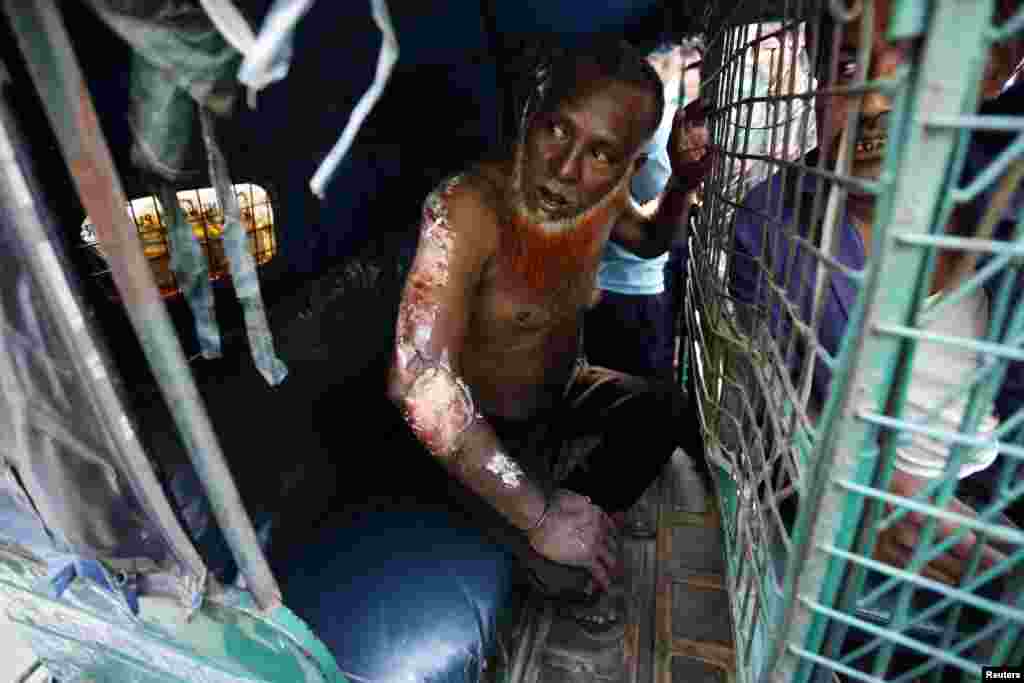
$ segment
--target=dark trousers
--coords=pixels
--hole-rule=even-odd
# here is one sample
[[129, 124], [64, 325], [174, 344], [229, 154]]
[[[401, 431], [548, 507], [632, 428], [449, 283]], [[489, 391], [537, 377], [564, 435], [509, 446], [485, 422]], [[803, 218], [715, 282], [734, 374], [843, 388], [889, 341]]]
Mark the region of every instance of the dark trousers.
[[491, 423], [503, 444], [531, 474], [547, 482], [549, 487], [565, 488], [587, 496], [608, 513], [623, 511], [632, 505], [658, 476], [676, 445], [675, 435], [685, 412], [685, 397], [666, 380], [639, 377], [597, 366], [582, 365], [567, 388], [563, 403], [548, 415], [523, 423], [491, 418]]
[[[568, 386], [561, 406], [550, 414], [528, 422], [488, 418], [505, 448], [534, 479], [547, 489], [564, 488], [587, 496], [607, 513], [622, 511], [631, 506], [655, 480], [671, 456], [677, 440], [675, 435], [685, 409], [685, 397], [668, 382], [636, 377], [602, 368], [582, 365]], [[542, 589], [552, 595], [582, 591], [590, 575], [586, 571], [548, 561], [532, 550], [525, 534], [509, 525], [488, 503], [451, 478], [447, 486], [462, 509], [491, 539], [509, 550]]]
[[653, 295], [629, 295], [603, 290], [600, 302], [588, 312], [585, 319], [584, 338], [586, 355], [589, 362], [639, 376], [668, 378], [672, 376], [674, 355], [673, 312], [670, 298], [666, 292]]

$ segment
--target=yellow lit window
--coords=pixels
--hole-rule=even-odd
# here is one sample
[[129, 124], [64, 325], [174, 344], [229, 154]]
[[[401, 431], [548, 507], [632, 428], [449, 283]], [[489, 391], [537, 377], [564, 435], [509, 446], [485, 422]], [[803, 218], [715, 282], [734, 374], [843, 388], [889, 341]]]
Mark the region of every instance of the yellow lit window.
[[[180, 207], [187, 220], [207, 259], [211, 281], [218, 279], [230, 272], [223, 244], [224, 215], [212, 187], [178, 191], [177, 196]], [[146, 257], [149, 261], [162, 296], [174, 296], [181, 292], [178, 283], [170, 267], [170, 254], [165, 211], [157, 197], [151, 195], [131, 200], [126, 209], [136, 224]], [[266, 264], [276, 255], [278, 248], [274, 223], [273, 208], [265, 188], [251, 183], [241, 183], [233, 185], [240, 206], [242, 223], [247, 233], [250, 252], [258, 265]], [[81, 246], [87, 250], [93, 276], [100, 277], [110, 272], [98, 241], [91, 218], [86, 217], [81, 226]]]

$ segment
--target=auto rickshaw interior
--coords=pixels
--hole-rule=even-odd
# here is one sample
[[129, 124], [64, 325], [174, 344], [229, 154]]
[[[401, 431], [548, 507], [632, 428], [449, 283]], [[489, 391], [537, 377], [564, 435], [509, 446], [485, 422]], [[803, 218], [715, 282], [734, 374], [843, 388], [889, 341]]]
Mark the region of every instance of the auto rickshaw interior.
[[[606, 677], [600, 660], [570, 672], [572, 657], [522, 650], [522, 642], [539, 640], [537, 623], [552, 625], [552, 608], [534, 600], [529, 581], [504, 549], [481, 538], [470, 510], [453, 503], [458, 485], [420, 446], [384, 392], [401, 289], [415, 249], [423, 199], [440, 181], [513, 140], [533, 52], [540, 45], [570, 46], [598, 35], [621, 36], [642, 50], [693, 39], [722, 53], [743, 50], [736, 35], [699, 36], [707, 26], [741, 26], [812, 14], [812, 9], [774, 2], [728, 4], [635, 0], [600, 4], [454, 0], [443, 4], [396, 0], [387, 3], [401, 52], [393, 72], [320, 200], [308, 185], [373, 78], [382, 38], [367, 2], [313, 3], [296, 29], [288, 76], [260, 91], [252, 108], [241, 95], [215, 130], [237, 194], [276, 353], [287, 369], [286, 379], [272, 387], [252, 357], [246, 316], [236, 296], [219, 226], [224, 223], [198, 122], [188, 142], [184, 172], [173, 188], [209, 264], [223, 357], [207, 358], [188, 302], [172, 266], [159, 182], [133, 160], [131, 48], [93, 9], [107, 0], [61, 2], [60, 10], [124, 190], [150, 267], [237, 487], [288, 605], [330, 646], [341, 672], [353, 680], [469, 680], [496, 676], [513, 683], [559, 671], [576, 681]], [[9, 76], [5, 97], [89, 320], [101, 337], [137, 434], [177, 515], [217, 583], [245, 587], [229, 543], [218, 527], [155, 373], [131, 322], [96, 233], [7, 14], [0, 24], [0, 59]], [[624, 641], [634, 664], [628, 680], [735, 680], [737, 667], [759, 671], [770, 645], [752, 623], [733, 623], [742, 610], [729, 608], [724, 575], [737, 585], [786, 572], [788, 539], [756, 537], [759, 566], [753, 579], [723, 560], [723, 523], [702, 465], [678, 464], [650, 495], [669, 499], [669, 520], [690, 528], [685, 540], [670, 530], [639, 550], [634, 564], [650, 575], [649, 598], [633, 606], [643, 615]], [[685, 591], [705, 592], [688, 607], [695, 635], [682, 638], [654, 606], [685, 604]], [[715, 181], [749, 185], [773, 169], [753, 155], [742, 172], [721, 170]], [[253, 27], [260, 27], [274, 2], [233, 2]], [[796, 524], [796, 496], [779, 499], [780, 528]], [[777, 468], [744, 494], [760, 501], [770, 499]], [[661, 566], [682, 566], [693, 561], [663, 596]], [[731, 246], [705, 244], [703, 275], [719, 267], [707, 253], [725, 253]], [[907, 630], [914, 637], [939, 643], [929, 620]], [[772, 55], [773, 87], [748, 95], [785, 97]], [[791, 91], [811, 88], [805, 71], [786, 75]], [[712, 384], [711, 358], [688, 370]], [[744, 633], [744, 661], [737, 663], [730, 638]], [[750, 590], [752, 609], [774, 610]], [[892, 621], [861, 610], [884, 629]], [[700, 666], [675, 668], [686, 655]], [[649, 644], [675, 642], [662, 653]], [[119, 10], [149, 12], [142, 3]], [[725, 66], [703, 82], [724, 78]], [[690, 318], [691, 330], [708, 323]]]
[[[459, 629], [476, 632], [478, 619], [494, 620], [499, 604], [523, 602], [524, 588], [512, 599], [510, 563], [499, 549], [474, 550], [471, 518], [450, 503], [449, 487], [458, 486], [420, 448], [383, 392], [402, 278], [414, 252], [422, 199], [440, 180], [505, 143], [514, 129], [523, 76], [521, 65], [537, 44], [569, 44], [599, 34], [621, 35], [642, 47], [681, 36], [689, 20], [670, 3], [634, 2], [601, 7], [457, 1], [442, 10], [416, 2], [391, 2], [388, 7], [401, 44], [401, 59], [321, 202], [307, 184], [371, 77], [380, 40], [367, 3], [316, 3], [298, 27], [288, 77], [262, 91], [253, 110], [240, 99], [216, 130], [245, 214], [261, 227], [256, 253], [260, 286], [278, 356], [289, 369], [284, 383], [272, 388], [256, 369], [249, 351], [243, 314], [229, 282], [223, 249], [210, 231], [211, 180], [200, 135], [191, 136], [184, 175], [174, 186], [187, 217], [207, 225], [201, 238], [209, 261], [224, 357], [208, 360], [201, 355], [191, 312], [170, 267], [166, 230], [160, 232], [155, 179], [132, 162], [133, 132], [129, 123], [131, 48], [85, 2], [64, 3], [60, 9], [158, 285], [245, 506], [284, 586], [285, 602], [319, 630], [342, 614], [392, 610], [378, 622], [398, 631], [388, 635], [355, 625], [346, 631], [346, 673], [375, 675], [383, 671], [382, 654], [430, 629], [439, 609], [450, 617], [451, 641], [459, 647]], [[88, 315], [103, 337], [140, 440], [210, 570], [226, 585], [237, 579], [237, 567], [209, 512], [196, 518], [204, 496], [117, 289], [7, 17], [3, 20], [2, 60], [10, 76], [8, 101], [31, 156], [31, 165], [56, 225]], [[391, 597], [390, 604], [331, 603], [327, 595], [334, 585]], [[236, 3], [253, 26], [260, 26], [270, 2]], [[460, 576], [474, 608], [452, 606], [452, 574]], [[461, 546], [450, 566], [425, 561], [435, 548]], [[432, 592], [439, 603], [433, 612], [424, 602]], [[404, 613], [420, 603], [421, 620]]]

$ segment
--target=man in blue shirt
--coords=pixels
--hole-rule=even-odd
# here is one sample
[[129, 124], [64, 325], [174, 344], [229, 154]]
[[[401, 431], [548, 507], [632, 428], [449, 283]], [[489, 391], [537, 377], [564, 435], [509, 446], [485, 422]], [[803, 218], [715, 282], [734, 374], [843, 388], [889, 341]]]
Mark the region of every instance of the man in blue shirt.
[[[784, 353], [792, 340], [794, 314], [804, 325], [812, 320], [815, 261], [809, 250], [792, 239], [795, 234], [807, 240], [822, 231], [811, 231], [812, 224], [820, 222], [825, 204], [824, 194], [815, 213], [815, 193], [827, 191], [824, 183], [809, 173], [801, 180], [796, 169], [788, 169], [754, 188], [737, 211], [729, 285], [742, 315], [759, 308], [767, 317], [769, 329]], [[861, 107], [859, 134], [851, 166], [853, 176], [877, 179], [884, 157], [886, 121], [892, 103], [882, 93], [865, 94]], [[831, 252], [850, 271], [863, 270], [870, 248], [874, 206], [871, 197], [850, 193]], [[827, 353], [835, 358], [858, 292], [856, 283], [840, 270], [833, 270], [824, 297], [816, 339]], [[819, 148], [804, 156], [803, 165], [816, 168], [821, 146], [830, 152], [828, 159], [835, 160], [847, 117], [847, 100], [839, 96], [818, 96], [816, 105]], [[885, 40], [885, 25], [890, 14], [887, 2], [876, 3], [876, 22], [868, 80], [891, 77], [904, 60], [902, 48]], [[894, 564], [905, 562], [914, 548], [922, 520], [909, 514], [879, 539], [879, 557]], [[1010, 134], [975, 134], [962, 181], [969, 181], [1008, 145]], [[1023, 56], [1020, 41], [1008, 41], [993, 52], [983, 91], [985, 96], [995, 96], [991, 83], [1003, 83]], [[996, 413], [1003, 421], [1021, 408], [1024, 395], [1024, 363], [1011, 363], [996, 403]], [[860, 31], [852, 24], [848, 26], [835, 59], [837, 70], [835, 86], [851, 85], [855, 75]], [[972, 534], [926, 570], [934, 578], [954, 583], [961, 574], [975, 540]], [[1023, 94], [1020, 82], [983, 106], [982, 114], [1020, 115]], [[991, 500], [992, 484], [1002, 467], [1002, 455], [992, 468], [964, 480], [961, 492], [973, 489], [972, 496]], [[811, 386], [812, 407], [823, 407], [832, 376], [825, 362], [817, 358]], [[991, 199], [992, 191], [953, 215], [961, 233], [976, 224]], [[996, 228], [995, 239], [1011, 239], [1021, 193], [1018, 187], [1015, 200]], [[1005, 277], [1016, 277], [1012, 306], [1016, 305], [1024, 285], [1024, 279], [1011, 271], [987, 282], [989, 300], [994, 300]], [[892, 491], [909, 497], [924, 483], [919, 479], [894, 475]], [[786, 361], [794, 372], [803, 365], [802, 341], [798, 341]], [[826, 83], [828, 59], [819, 54], [817, 74], [820, 85]], [[776, 293], [772, 293], [765, 271], [769, 272], [791, 308], [787, 310]], [[1001, 2], [997, 22], [1012, 15], [1012, 2]], [[823, 46], [832, 36], [830, 27], [820, 31]], [[950, 534], [954, 526], [942, 523], [939, 533]], [[957, 500], [952, 505], [957, 512], [970, 513]], [[1010, 513], [1020, 521], [1020, 501]]]
[[[585, 341], [586, 354], [590, 362], [616, 368], [634, 375], [671, 377], [674, 358], [674, 320], [672, 303], [665, 287], [665, 272], [670, 256], [668, 251], [655, 255], [639, 255], [617, 241], [614, 234], [605, 247], [598, 273], [599, 301], [586, 316]], [[631, 181], [632, 210], [646, 215], [657, 202], [672, 174], [667, 151], [667, 143], [680, 102], [683, 55], [680, 46], [668, 44], [657, 48], [648, 58], [665, 85], [665, 106], [661, 124], [644, 150], [645, 162]]]

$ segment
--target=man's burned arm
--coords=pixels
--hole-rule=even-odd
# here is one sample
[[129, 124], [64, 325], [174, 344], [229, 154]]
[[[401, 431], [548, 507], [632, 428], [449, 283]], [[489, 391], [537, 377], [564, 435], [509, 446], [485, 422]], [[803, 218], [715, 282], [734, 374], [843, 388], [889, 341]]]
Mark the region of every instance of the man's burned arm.
[[396, 344], [389, 382], [389, 393], [420, 442], [460, 481], [486, 500], [515, 527], [528, 531], [543, 518], [546, 508], [546, 497], [502, 447], [497, 436], [475, 405], [471, 387], [459, 376], [460, 356], [474, 294], [491, 247], [491, 232], [484, 226], [495, 225], [495, 220], [471, 187], [452, 181], [430, 196], [425, 205], [418, 250], [405, 286], [397, 324]]

